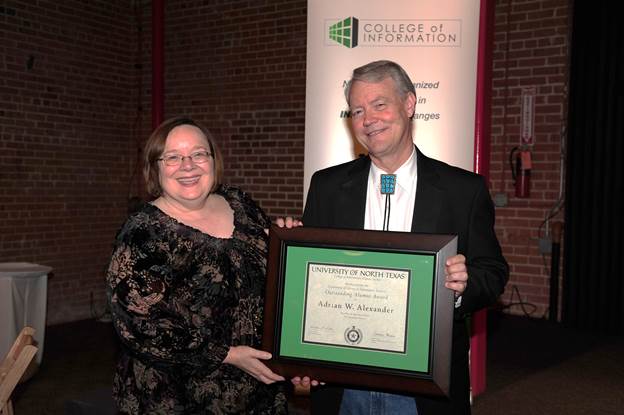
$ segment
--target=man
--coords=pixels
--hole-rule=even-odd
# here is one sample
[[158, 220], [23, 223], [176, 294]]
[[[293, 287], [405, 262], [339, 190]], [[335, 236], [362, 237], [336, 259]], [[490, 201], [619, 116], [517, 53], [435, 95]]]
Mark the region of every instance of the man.
[[[455, 315], [453, 328], [450, 400], [418, 396], [414, 397], [348, 389], [342, 390], [328, 386], [315, 389], [312, 394], [312, 413], [335, 414], [339, 405], [341, 414], [466, 414], [470, 414], [468, 357], [469, 337], [466, 326], [466, 317], [471, 313], [494, 303], [501, 294], [508, 279], [508, 267], [494, 232], [494, 210], [484, 179], [480, 176], [427, 157], [418, 150], [413, 143], [411, 122], [415, 111], [416, 96], [412, 80], [398, 64], [388, 61], [376, 61], [356, 69], [344, 93], [350, 108], [352, 129], [356, 138], [368, 151], [368, 156], [316, 172], [312, 177], [303, 217], [303, 226], [458, 234], [458, 255], [447, 260], [445, 286], [455, 292]], [[396, 174], [396, 192], [391, 197], [390, 218], [385, 215], [385, 195], [380, 194], [380, 174]]]

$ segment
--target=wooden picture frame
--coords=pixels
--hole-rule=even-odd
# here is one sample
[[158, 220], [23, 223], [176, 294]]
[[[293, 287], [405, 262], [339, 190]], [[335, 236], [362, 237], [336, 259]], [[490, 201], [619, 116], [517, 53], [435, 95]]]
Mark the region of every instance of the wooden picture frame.
[[286, 377], [307, 376], [320, 381], [370, 389], [448, 397], [449, 392], [454, 298], [452, 291], [444, 287], [445, 259], [457, 253], [457, 236], [445, 235], [300, 227], [291, 229], [272, 226], [270, 236], [262, 348], [274, 356], [267, 364], [276, 372]]

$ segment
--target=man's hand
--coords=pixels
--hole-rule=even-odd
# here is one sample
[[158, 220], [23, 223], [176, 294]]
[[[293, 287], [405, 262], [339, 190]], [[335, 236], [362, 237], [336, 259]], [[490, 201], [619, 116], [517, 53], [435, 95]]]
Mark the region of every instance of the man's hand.
[[279, 227], [293, 228], [301, 226], [303, 226], [303, 222], [302, 221], [288, 216], [288, 217], [284, 218], [280, 217], [276, 219], [274, 223]]
[[316, 380], [311, 380], [308, 376], [300, 377], [298, 376], [293, 378], [292, 377], [291, 381], [295, 387], [299, 387], [300, 388], [309, 390], [311, 386], [315, 387], [320, 385], [324, 385], [324, 382], [320, 382]]
[[456, 298], [462, 295], [467, 287], [468, 279], [468, 275], [467, 268], [465, 263], [466, 259], [463, 255], [459, 254], [447, 259], [445, 269], [445, 276], [446, 278], [445, 287], [454, 291]]

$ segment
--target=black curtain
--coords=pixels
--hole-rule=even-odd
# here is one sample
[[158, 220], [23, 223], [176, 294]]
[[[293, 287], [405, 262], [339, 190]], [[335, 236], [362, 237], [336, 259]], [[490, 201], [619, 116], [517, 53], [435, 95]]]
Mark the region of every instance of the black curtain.
[[568, 326], [591, 329], [612, 333], [624, 333], [624, 247], [623, 243], [624, 189], [624, 16], [617, 8], [619, 2], [577, 1], [573, 5], [566, 170], [566, 180], [562, 314], [562, 322]]

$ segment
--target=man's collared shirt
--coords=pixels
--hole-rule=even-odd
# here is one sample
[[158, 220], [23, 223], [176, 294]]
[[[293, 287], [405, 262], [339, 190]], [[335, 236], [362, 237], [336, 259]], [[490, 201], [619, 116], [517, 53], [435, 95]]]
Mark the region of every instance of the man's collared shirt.
[[[405, 163], [394, 172], [396, 176], [396, 182], [395, 193], [390, 196], [390, 210], [389, 231], [395, 231], [410, 232], [411, 228], [415, 202], [417, 179], [417, 161], [415, 148], [413, 148], [412, 154]], [[384, 215], [387, 196], [380, 191], [380, 176], [387, 173], [371, 162], [371, 167], [369, 173], [364, 226], [366, 230], [383, 230]]]

